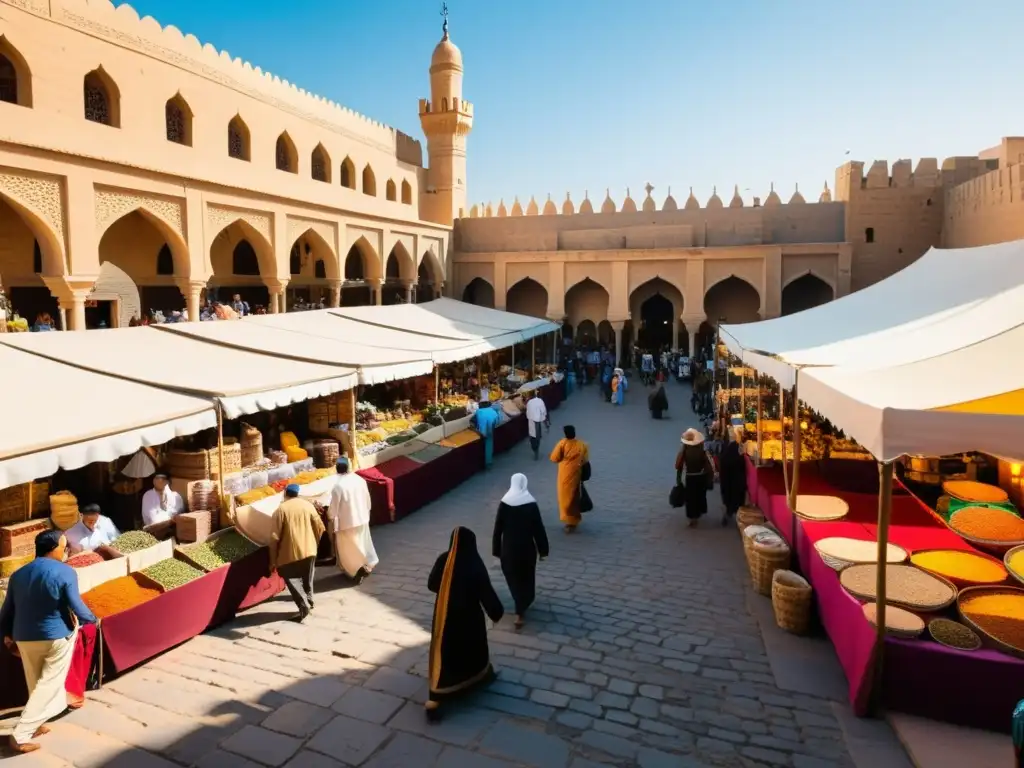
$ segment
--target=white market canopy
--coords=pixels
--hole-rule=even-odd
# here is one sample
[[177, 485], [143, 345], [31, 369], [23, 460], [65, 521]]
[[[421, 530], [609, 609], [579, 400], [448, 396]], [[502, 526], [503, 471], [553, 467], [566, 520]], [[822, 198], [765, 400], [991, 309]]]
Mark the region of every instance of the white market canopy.
[[[15, 373], [17, 381], [0, 401], [0, 489], [52, 475], [60, 468], [75, 469], [97, 461], [110, 461], [146, 446], [159, 445], [179, 436], [189, 435], [216, 425], [216, 415], [211, 400], [159, 390], [146, 385], [94, 373], [0, 344], [0, 371]], [[33, 334], [33, 335], [81, 337], [87, 334]]]
[[969, 451], [980, 451], [999, 456], [1024, 457], [1024, 324], [984, 340], [931, 358], [899, 365], [871, 369], [838, 367], [808, 369], [800, 374], [800, 398], [856, 440], [879, 460], [890, 461], [902, 455], [946, 455]]
[[811, 366], [890, 364], [913, 361], [979, 341], [1020, 322], [1019, 316], [1024, 310], [1014, 310], [1012, 303], [1018, 295], [1007, 292], [1024, 284], [1024, 240], [981, 247], [950, 250], [932, 249], [912, 264], [883, 281], [823, 305], [791, 315], [755, 323], [722, 325], [721, 338], [735, 355], [788, 388], [794, 384], [796, 367]]

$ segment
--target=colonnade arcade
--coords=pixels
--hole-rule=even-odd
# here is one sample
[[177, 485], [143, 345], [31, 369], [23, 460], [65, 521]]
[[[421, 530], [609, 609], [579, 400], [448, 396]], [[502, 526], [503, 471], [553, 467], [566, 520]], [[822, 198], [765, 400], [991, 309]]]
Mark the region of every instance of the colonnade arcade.
[[[62, 316], [70, 329], [121, 325], [152, 310], [181, 310], [195, 321], [205, 300], [229, 302], [237, 293], [253, 307], [261, 306], [270, 312], [282, 311], [302, 301], [332, 306], [426, 301], [441, 295], [445, 275], [438, 253], [441, 240], [434, 240], [417, 255], [405, 244], [418, 242], [416, 237], [373, 233], [346, 237], [343, 225], [217, 207], [206, 215], [209, 253], [195, 258], [184, 235], [182, 204], [121, 206], [96, 205], [95, 260], [77, 256], [83, 250], [78, 240], [75, 261], [95, 264], [87, 275], [71, 274], [64, 237], [56, 234], [51, 222], [57, 215], [45, 216], [0, 190], [0, 283], [16, 311], [32, 323], [40, 313], [48, 313], [57, 323]], [[341, 259], [332, 244], [354, 238]], [[387, 242], [391, 249], [384, 260], [379, 252]], [[203, 250], [201, 237], [192, 248]], [[56, 223], [65, 225], [63, 214]]]

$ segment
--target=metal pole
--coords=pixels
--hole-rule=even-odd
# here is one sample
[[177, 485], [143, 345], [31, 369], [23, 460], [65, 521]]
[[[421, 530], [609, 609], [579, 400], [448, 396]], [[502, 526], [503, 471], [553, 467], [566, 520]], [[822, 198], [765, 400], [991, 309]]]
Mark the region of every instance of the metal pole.
[[779, 384], [779, 408], [780, 430], [781, 459], [784, 482], [784, 488], [787, 500], [790, 498], [790, 490], [786, 459], [786, 445], [784, 428], [785, 410], [785, 404], [784, 400], [785, 394], [785, 390], [784, 385]]
[[746, 420], [746, 393], [745, 389], [746, 371], [745, 363], [741, 358], [740, 363], [741, 391], [741, 413], [742, 421], [745, 428]]
[[891, 504], [894, 466], [892, 462], [881, 462], [879, 467], [880, 475], [880, 482], [878, 504], [877, 542], [876, 595], [876, 633], [874, 653], [873, 680], [871, 691], [872, 710], [877, 714], [882, 706], [886, 602], [887, 598], [886, 582], [888, 537], [891, 512]]

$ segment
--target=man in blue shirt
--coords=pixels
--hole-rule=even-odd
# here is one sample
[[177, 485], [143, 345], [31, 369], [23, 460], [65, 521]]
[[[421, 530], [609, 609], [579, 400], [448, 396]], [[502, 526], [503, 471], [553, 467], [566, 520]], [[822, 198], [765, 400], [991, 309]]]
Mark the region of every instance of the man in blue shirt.
[[97, 619], [80, 597], [77, 578], [72, 568], [63, 562], [67, 545], [66, 537], [58, 530], [39, 533], [35, 540], [35, 560], [19, 569], [10, 577], [6, 598], [0, 611], [0, 635], [9, 652], [21, 657], [30, 698], [10, 739], [10, 748], [19, 754], [34, 751], [41, 747], [30, 741], [50, 731], [45, 723], [63, 712], [68, 707], [65, 684], [76, 646], [78, 623], [96, 623]]

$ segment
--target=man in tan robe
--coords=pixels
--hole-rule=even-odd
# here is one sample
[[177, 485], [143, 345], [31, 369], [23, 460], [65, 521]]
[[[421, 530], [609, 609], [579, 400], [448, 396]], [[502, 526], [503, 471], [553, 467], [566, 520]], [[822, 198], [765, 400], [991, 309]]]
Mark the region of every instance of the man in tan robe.
[[318, 544], [325, 528], [319, 514], [311, 502], [299, 497], [299, 485], [292, 484], [286, 487], [285, 500], [273, 514], [272, 531], [269, 549], [271, 571], [277, 569], [299, 610], [296, 620], [302, 622], [314, 608], [313, 591], [313, 581]]
[[328, 515], [335, 544], [338, 566], [349, 578], [359, 583], [370, 574], [379, 561], [374, 548], [370, 532], [371, 498], [366, 481], [356, 473], [350, 472], [348, 460], [343, 456], [336, 461], [337, 479], [332, 491]]

